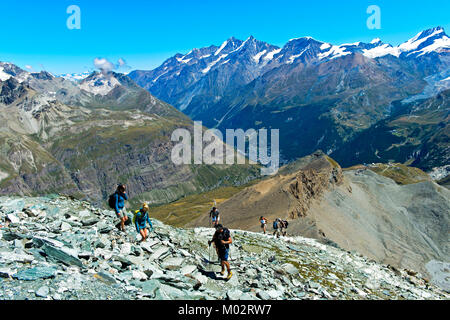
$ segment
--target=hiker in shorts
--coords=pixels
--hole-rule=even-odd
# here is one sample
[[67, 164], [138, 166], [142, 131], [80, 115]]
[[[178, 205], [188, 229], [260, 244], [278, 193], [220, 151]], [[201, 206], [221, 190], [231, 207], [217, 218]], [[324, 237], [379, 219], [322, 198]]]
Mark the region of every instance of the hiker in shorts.
[[141, 242], [143, 242], [148, 238], [149, 232], [148, 228], [146, 227], [146, 223], [148, 222], [150, 226], [151, 231], [153, 231], [153, 228], [152, 223], [149, 217], [149, 209], [148, 204], [144, 203], [141, 209], [135, 212], [134, 218], [134, 222], [137, 231], [141, 236], [142, 237]]
[[282, 226], [281, 219], [277, 218], [273, 223], [273, 227], [274, 231], [273, 235], [275, 236], [275, 234], [277, 238], [279, 238], [282, 231]]
[[286, 231], [288, 226], [288, 222], [285, 220], [280, 220], [281, 224], [281, 227], [280, 232], [282, 236], [286, 236], [287, 235], [287, 231]]
[[210, 212], [210, 218], [214, 227], [215, 229], [219, 223], [220, 219], [220, 214], [219, 210], [215, 207], [214, 206]]
[[116, 214], [120, 220], [120, 225], [119, 229], [124, 232], [125, 232], [125, 223], [128, 219], [128, 217], [126, 213], [125, 205], [125, 201], [129, 200], [128, 199], [126, 192], [126, 186], [124, 185], [119, 185], [114, 195], [115, 205], [115, 210]]
[[261, 227], [263, 230], [264, 234], [266, 234], [266, 230], [267, 220], [265, 217], [261, 216], [260, 219]]
[[214, 243], [217, 249], [219, 258], [221, 262], [221, 267], [222, 269], [220, 273], [222, 276], [225, 275], [225, 266], [227, 269], [228, 274], [226, 279], [228, 280], [232, 278], [232, 273], [230, 265], [228, 261], [230, 247], [229, 246], [232, 242], [231, 235], [229, 229], [225, 228], [219, 223], [216, 227], [216, 231], [212, 239], [213, 240], [208, 241], [208, 245], [211, 245], [211, 243]]

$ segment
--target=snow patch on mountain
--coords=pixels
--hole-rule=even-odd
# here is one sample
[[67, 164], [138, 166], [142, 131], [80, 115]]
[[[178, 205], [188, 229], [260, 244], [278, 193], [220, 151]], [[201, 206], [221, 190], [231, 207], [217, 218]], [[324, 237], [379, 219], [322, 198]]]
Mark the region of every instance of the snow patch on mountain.
[[257, 62], [257, 65], [260, 61], [262, 56], [264, 56], [267, 52], [267, 50], [264, 50], [260, 52], [251, 58], [255, 61], [256, 64]]
[[211, 69], [213, 67], [221, 60], [228, 56], [227, 54], [224, 54], [222, 55], [216, 60], [209, 64], [206, 68], [202, 70], [203, 75], [204, 74], [208, 73]]
[[363, 49], [363, 55], [369, 58], [373, 59], [379, 57], [385, 56], [389, 54], [399, 58], [400, 52], [397, 47], [395, 48], [388, 44], [382, 44], [382, 45], [369, 49]]
[[282, 49], [280, 48], [281, 49], [276, 49], [266, 54], [267, 55], [263, 57], [263, 60], [268, 62], [269, 61], [273, 59], [275, 55], [276, 55], [281, 52]]
[[228, 42], [228, 40], [226, 40], [226, 41], [222, 43], [221, 47], [214, 53], [214, 56], [216, 56], [227, 46]]
[[321, 45], [320, 48], [321, 50], [325, 50], [331, 48], [331, 44], [327, 43], [325, 43]]
[[5, 72], [4, 73], [4, 68], [0, 66], [0, 81], [5, 81], [11, 78], [13, 76], [9, 74]]
[[102, 73], [97, 74], [92, 76], [85, 79], [80, 85], [81, 89], [96, 95], [100, 95], [104, 96], [111, 92], [116, 86], [120, 85], [120, 82], [114, 77], [108, 74], [106, 75]]
[[351, 54], [351, 52], [346, 51], [346, 47], [338, 46], [331, 46], [331, 47], [328, 51], [318, 54], [319, 61], [320, 60], [322, 60], [328, 58], [331, 60], [334, 59]]
[[75, 82], [79, 82], [87, 78], [91, 73], [87, 71], [86, 72], [80, 73], [62, 74], [57, 77], [59, 77]]

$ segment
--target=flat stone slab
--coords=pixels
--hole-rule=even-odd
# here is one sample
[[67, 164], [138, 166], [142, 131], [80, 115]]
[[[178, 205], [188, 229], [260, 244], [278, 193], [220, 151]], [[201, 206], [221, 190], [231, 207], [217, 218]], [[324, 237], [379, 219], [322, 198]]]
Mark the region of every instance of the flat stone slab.
[[185, 266], [180, 269], [180, 273], [184, 275], [188, 274], [192, 274], [193, 272], [197, 270], [197, 266], [193, 265], [187, 265]]
[[36, 294], [37, 297], [48, 298], [46, 297], [50, 294], [50, 290], [47, 286], [43, 286], [41, 287], [37, 290], [35, 294]]
[[78, 257], [78, 253], [74, 250], [72, 250], [68, 248], [63, 247], [59, 248], [49, 245], [45, 244], [42, 248], [45, 253], [49, 256], [50, 256], [58, 260], [67, 265], [74, 265], [80, 267], [84, 267], [81, 261]]
[[258, 246], [247, 244], [243, 244], [242, 246], [243, 250], [244, 250], [250, 253], [254, 253], [259, 254], [263, 252], [264, 248]]
[[34, 256], [27, 254], [23, 253], [7, 252], [0, 252], [0, 261], [13, 262], [28, 263], [33, 261], [34, 260]]
[[184, 259], [182, 258], [168, 258], [161, 263], [161, 267], [171, 270], [179, 269], [184, 261]]
[[149, 260], [152, 261], [158, 259], [164, 254], [168, 252], [169, 248], [165, 247], [161, 247], [157, 249], [156, 249], [150, 257]]
[[47, 279], [55, 277], [56, 273], [56, 269], [48, 267], [37, 267], [29, 269], [20, 271], [12, 276], [14, 278], [18, 280], [31, 281], [33, 281], [39, 279]]

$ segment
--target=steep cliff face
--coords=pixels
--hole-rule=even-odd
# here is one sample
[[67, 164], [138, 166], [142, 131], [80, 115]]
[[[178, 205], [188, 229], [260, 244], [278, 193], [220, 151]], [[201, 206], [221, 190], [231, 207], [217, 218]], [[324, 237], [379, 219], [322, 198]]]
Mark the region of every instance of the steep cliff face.
[[343, 183], [343, 175], [342, 170], [339, 165], [334, 166], [327, 157], [321, 158], [321, 160], [311, 164], [296, 174], [295, 180], [289, 184], [287, 191], [297, 200], [294, 205], [295, 209], [288, 213], [291, 219], [306, 217], [313, 200], [319, 200], [324, 193], [335, 185], [339, 185]]

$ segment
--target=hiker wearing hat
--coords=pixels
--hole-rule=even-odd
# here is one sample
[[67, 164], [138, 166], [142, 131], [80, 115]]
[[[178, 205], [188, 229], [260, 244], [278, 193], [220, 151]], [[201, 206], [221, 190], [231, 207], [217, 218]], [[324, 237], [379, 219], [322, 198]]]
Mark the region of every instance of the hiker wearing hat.
[[147, 228], [146, 227], [146, 223], [148, 222], [150, 226], [151, 231], [153, 231], [153, 226], [148, 214], [149, 214], [149, 209], [148, 204], [144, 203], [141, 209], [135, 212], [134, 218], [133, 218], [135, 226], [137, 231], [141, 236], [142, 237], [141, 242], [143, 242], [148, 238], [149, 232]]
[[226, 279], [228, 280], [232, 278], [232, 273], [230, 265], [228, 261], [229, 252], [230, 248], [229, 246], [232, 242], [231, 235], [229, 229], [225, 228], [219, 223], [216, 227], [216, 231], [212, 239], [208, 243], [210, 246], [212, 242], [215, 244], [221, 264], [222, 269], [220, 273], [221, 275], [225, 275], [225, 266], [227, 269], [228, 275]]

